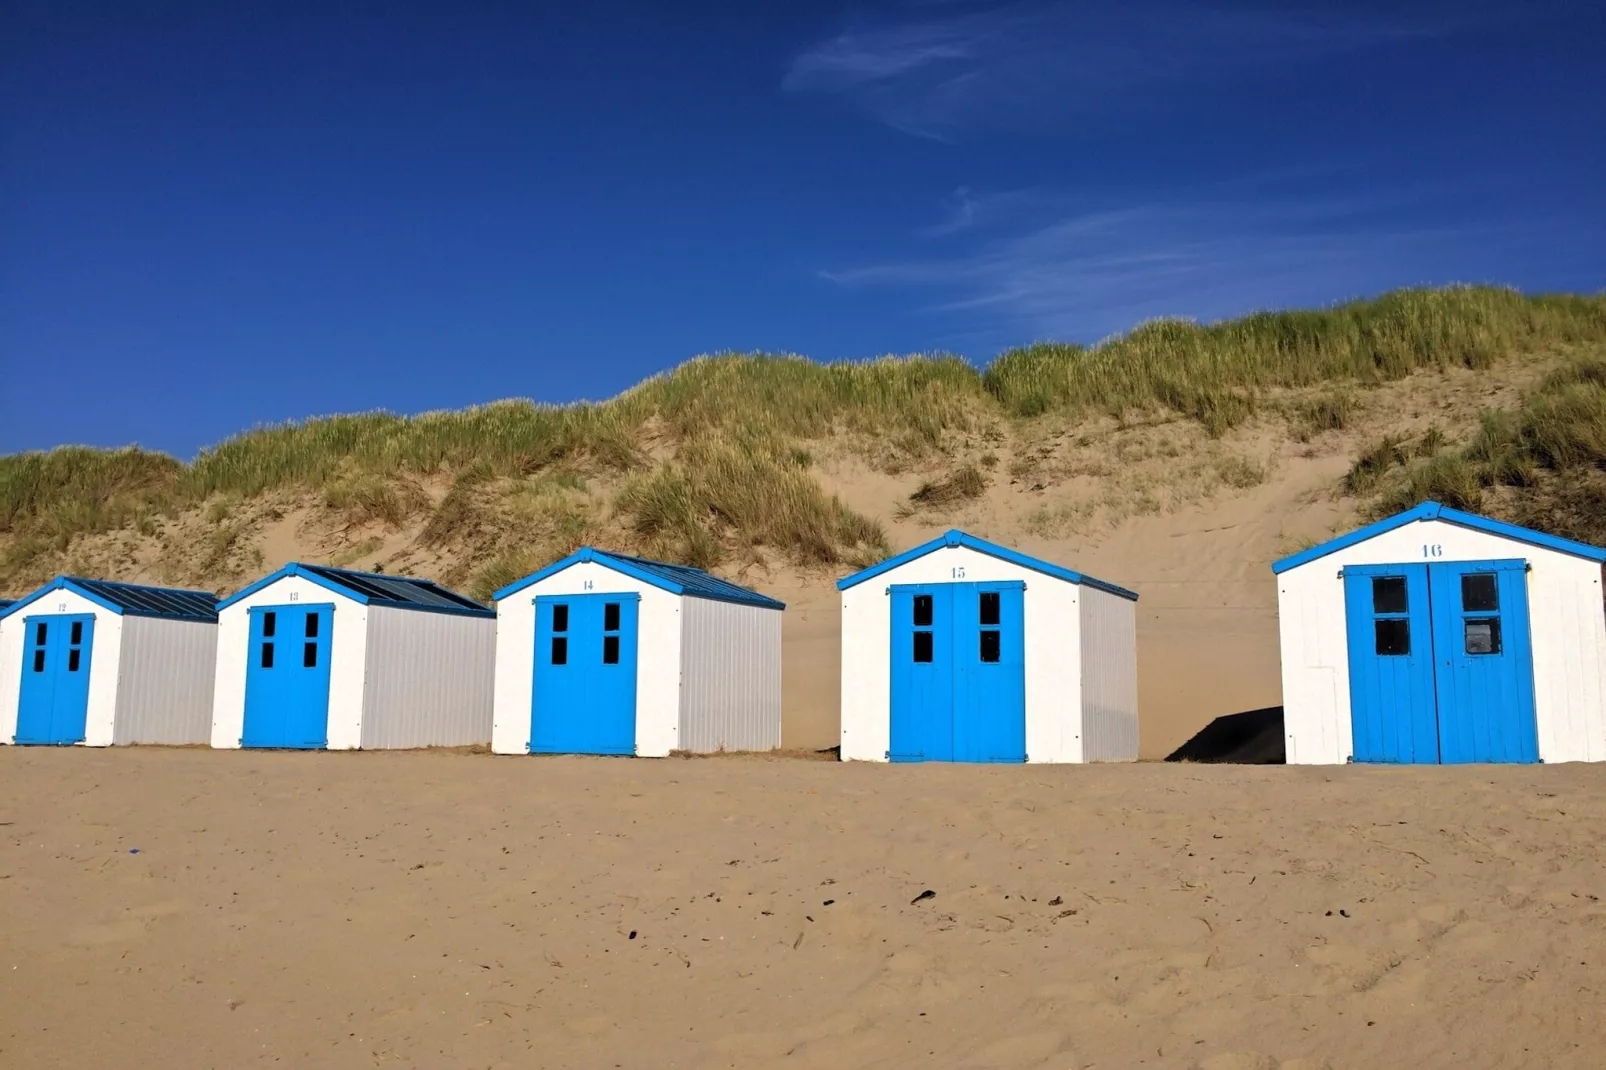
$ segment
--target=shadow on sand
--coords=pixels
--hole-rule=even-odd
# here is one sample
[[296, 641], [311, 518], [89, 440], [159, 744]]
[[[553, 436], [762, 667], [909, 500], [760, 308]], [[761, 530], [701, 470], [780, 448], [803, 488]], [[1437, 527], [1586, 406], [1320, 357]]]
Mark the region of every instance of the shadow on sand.
[[1254, 764], [1284, 764], [1286, 757], [1282, 706], [1277, 706], [1226, 715], [1217, 718], [1167, 757], [1166, 761], [1179, 762]]

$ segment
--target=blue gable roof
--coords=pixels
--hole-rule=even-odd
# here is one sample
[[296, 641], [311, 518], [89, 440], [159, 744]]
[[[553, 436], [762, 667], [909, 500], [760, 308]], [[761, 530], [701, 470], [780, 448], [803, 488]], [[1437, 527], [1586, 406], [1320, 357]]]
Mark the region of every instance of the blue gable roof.
[[595, 562], [674, 594], [775, 609], [785, 609], [784, 603], [742, 586], [726, 581], [699, 569], [583, 547], [567, 557], [503, 588], [493, 595], [494, 601], [500, 601], [577, 563]]
[[1139, 597], [1135, 592], [1063, 567], [987, 541], [958, 530], [950, 530], [940, 537], [839, 580], [836, 585], [839, 590], [848, 589], [932, 552], [947, 547], [964, 547], [1053, 577], [1107, 592], [1134, 601]]
[[107, 610], [121, 615], [185, 621], [215, 622], [217, 618], [217, 601], [214, 593], [182, 589], [147, 586], [114, 581], [67, 576], [58, 576], [35, 592], [13, 603], [0, 603], [0, 617], [17, 613], [56, 590], [69, 590]]
[[327, 566], [293, 563], [257, 581], [219, 603], [218, 610], [223, 609], [286, 577], [296, 576], [363, 604], [393, 608], [487, 617], [495, 617], [492, 610], [466, 597], [426, 579], [405, 576], [370, 573]]
[[1433, 501], [1426, 501], [1410, 509], [1276, 561], [1271, 568], [1276, 575], [1411, 523], [1437, 520], [1606, 564], [1606, 550], [1447, 507]]

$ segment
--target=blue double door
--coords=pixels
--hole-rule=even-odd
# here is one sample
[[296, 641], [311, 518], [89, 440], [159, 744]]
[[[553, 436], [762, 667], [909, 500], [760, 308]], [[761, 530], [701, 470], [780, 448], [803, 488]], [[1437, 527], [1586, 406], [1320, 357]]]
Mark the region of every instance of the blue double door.
[[529, 749], [532, 753], [632, 755], [636, 752], [636, 716], [639, 595], [632, 593], [537, 597], [534, 672]]
[[1538, 761], [1526, 565], [1522, 560], [1477, 561], [1344, 567], [1343, 574], [1347, 620], [1354, 761], [1418, 764], [1489, 762], [1530, 763]]
[[63, 745], [78, 743], [85, 740], [91, 659], [94, 631], [93, 615], [56, 614], [27, 617], [24, 621], [25, 643], [15, 740], [18, 744]]
[[920, 585], [894, 585], [890, 589], [892, 619], [889, 760], [896, 762], [939, 761], [1002, 763], [1025, 761], [1024, 584], [1017, 582], [980, 583], [957, 582]]
[[241, 746], [249, 748], [321, 749], [327, 745], [333, 604], [302, 605], [288, 604], [251, 608], [244, 719]]

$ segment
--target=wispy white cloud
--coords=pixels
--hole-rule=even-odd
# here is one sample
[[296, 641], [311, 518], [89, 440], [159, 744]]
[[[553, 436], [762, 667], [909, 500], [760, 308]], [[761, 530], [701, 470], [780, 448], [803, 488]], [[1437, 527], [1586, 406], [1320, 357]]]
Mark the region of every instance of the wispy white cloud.
[[948, 5], [907, 8], [895, 16], [861, 20], [796, 56], [782, 83], [789, 93], [842, 96], [887, 124], [911, 134], [947, 140], [975, 127], [1041, 131], [1064, 125], [1080, 114], [1156, 86], [1171, 86], [1347, 50], [1440, 36], [1474, 23], [1475, 16], [1415, 16], [1335, 10], [1226, 9], [1193, 3], [1164, 7], [1131, 3], [1079, 4], [1022, 0], [1001, 6]]
[[1509, 242], [1513, 229], [1462, 225], [1400, 223], [1399, 204], [1375, 199], [1284, 200], [1248, 197], [1220, 198], [1072, 210], [1039, 193], [1040, 212], [1032, 220], [990, 230], [950, 230], [962, 248], [947, 253], [885, 260], [822, 272], [823, 277], [843, 287], [876, 287], [902, 290], [928, 312], [952, 314], [977, 336], [1009, 341], [1035, 337], [1090, 341], [1159, 315], [1183, 315], [1208, 320], [1260, 308], [1328, 302], [1389, 286], [1475, 280], [1437, 275], [1448, 263], [1475, 270], [1482, 260], [1473, 253], [1499, 235]]

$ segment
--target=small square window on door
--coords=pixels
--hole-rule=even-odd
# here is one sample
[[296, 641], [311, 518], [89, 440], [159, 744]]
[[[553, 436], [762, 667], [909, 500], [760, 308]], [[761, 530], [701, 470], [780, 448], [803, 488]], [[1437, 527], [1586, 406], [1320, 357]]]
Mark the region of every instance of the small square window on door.
[[1499, 655], [1502, 651], [1500, 620], [1497, 616], [1490, 618], [1466, 618], [1463, 623], [1464, 647], [1466, 653], [1470, 655]]
[[1407, 580], [1405, 576], [1376, 576], [1371, 579], [1374, 626], [1375, 653], [1380, 656], [1403, 657], [1411, 655], [1411, 642]]

